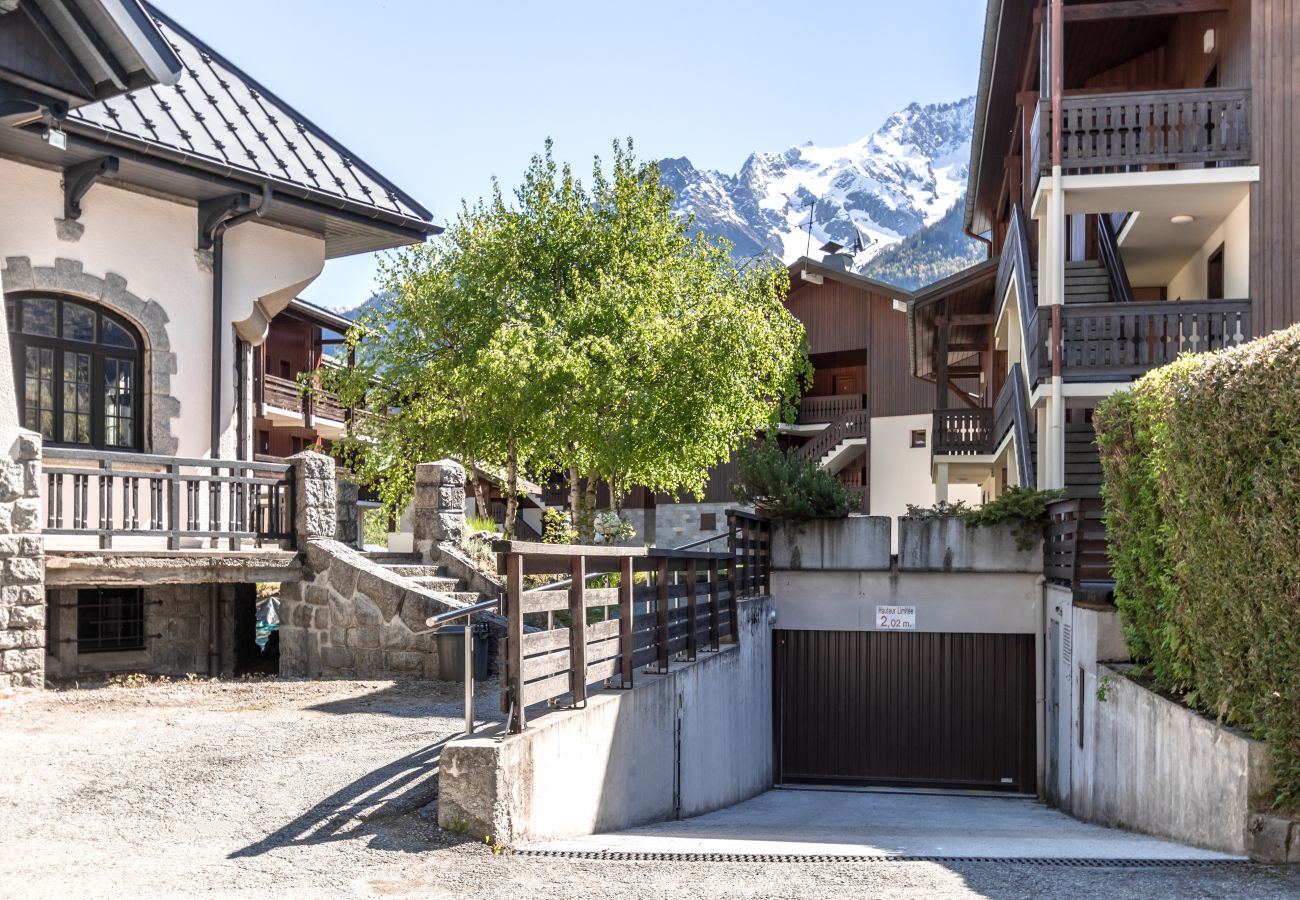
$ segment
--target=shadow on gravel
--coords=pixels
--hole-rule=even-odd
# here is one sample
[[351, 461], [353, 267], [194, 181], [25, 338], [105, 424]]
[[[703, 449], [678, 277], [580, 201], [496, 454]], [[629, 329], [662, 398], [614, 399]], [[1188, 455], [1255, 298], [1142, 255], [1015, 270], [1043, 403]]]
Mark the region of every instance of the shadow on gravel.
[[256, 857], [278, 848], [319, 844], [378, 834], [385, 825], [436, 802], [438, 764], [443, 746], [453, 738], [449, 738], [400, 758], [362, 777], [317, 803], [306, 812], [262, 839], [230, 854], [229, 859]]
[[[312, 705], [308, 709], [333, 715], [378, 714], [402, 718], [444, 717], [459, 720], [464, 714], [463, 684], [434, 681], [419, 682], [423, 690], [415, 690], [410, 682], [400, 682], [380, 690]], [[476, 686], [475, 715], [479, 722], [494, 721], [503, 718], [499, 710], [498, 689], [495, 683]]]

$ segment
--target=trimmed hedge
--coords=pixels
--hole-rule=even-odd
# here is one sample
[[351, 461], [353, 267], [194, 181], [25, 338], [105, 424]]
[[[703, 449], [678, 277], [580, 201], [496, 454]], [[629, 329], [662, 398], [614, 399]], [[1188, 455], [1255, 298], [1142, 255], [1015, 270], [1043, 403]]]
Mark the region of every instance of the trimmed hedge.
[[1187, 703], [1237, 724], [1270, 744], [1283, 803], [1300, 803], [1300, 325], [1227, 351], [1185, 357], [1138, 380], [1131, 391], [1114, 395], [1099, 407], [1095, 419], [1105, 479], [1103, 487], [1116, 593], [1131, 653], [1142, 662], [1160, 689], [1186, 693]]

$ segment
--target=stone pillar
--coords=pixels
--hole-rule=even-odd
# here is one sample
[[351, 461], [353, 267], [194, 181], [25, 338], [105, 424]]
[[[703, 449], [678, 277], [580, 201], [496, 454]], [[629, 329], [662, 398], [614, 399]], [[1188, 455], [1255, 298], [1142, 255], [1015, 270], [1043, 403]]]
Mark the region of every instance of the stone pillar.
[[336, 539], [340, 542], [359, 550], [363, 548], [363, 536], [358, 504], [359, 496], [359, 487], [347, 471], [339, 470], [337, 480], [337, 518]]
[[412, 522], [416, 550], [423, 553], [438, 543], [458, 544], [465, 530], [465, 469], [458, 463], [448, 458], [434, 462], [418, 464], [416, 468]]
[[294, 467], [295, 491], [295, 532], [300, 550], [312, 539], [336, 540], [338, 528], [338, 495], [334, 459], [328, 456], [311, 451], [304, 451], [288, 458], [288, 462]]
[[45, 663], [45, 629], [44, 558], [39, 509], [39, 492], [41, 461], [41, 440], [39, 435], [19, 430], [11, 444], [0, 449], [0, 688], [19, 686], [41, 687], [44, 683]]

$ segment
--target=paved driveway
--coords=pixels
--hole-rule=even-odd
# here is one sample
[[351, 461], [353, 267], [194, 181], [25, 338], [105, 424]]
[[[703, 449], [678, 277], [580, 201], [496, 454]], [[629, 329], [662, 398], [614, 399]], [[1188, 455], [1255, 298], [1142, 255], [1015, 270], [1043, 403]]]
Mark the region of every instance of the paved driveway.
[[776, 789], [722, 811], [690, 819], [588, 837], [529, 845], [527, 851], [598, 853], [750, 854], [769, 855], [1145, 860], [1226, 860], [1232, 857], [1147, 836], [1081, 823], [1034, 800], [1011, 797], [817, 789]]

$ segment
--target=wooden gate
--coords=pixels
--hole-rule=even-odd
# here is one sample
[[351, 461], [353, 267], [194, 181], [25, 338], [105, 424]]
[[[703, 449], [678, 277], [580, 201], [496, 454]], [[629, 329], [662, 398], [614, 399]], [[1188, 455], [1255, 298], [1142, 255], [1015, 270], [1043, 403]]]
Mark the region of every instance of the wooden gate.
[[1026, 793], [1036, 792], [1036, 741], [1034, 636], [1025, 634], [968, 634], [876, 631], [864, 632], [779, 630], [775, 636], [775, 741], [781, 781], [1003, 790]]

